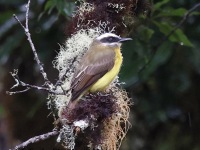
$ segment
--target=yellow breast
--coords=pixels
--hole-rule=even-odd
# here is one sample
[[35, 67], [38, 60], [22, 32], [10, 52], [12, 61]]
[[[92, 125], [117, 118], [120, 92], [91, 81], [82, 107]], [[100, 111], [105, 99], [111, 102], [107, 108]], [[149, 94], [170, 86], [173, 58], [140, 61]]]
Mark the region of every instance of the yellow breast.
[[91, 87], [89, 90], [91, 92], [101, 91], [105, 90], [105, 89], [115, 78], [118, 74], [120, 70], [122, 62], [123, 57], [122, 56], [121, 51], [120, 53], [120, 48], [119, 48], [115, 50], [115, 60], [113, 68], [108, 72], [93, 85]]

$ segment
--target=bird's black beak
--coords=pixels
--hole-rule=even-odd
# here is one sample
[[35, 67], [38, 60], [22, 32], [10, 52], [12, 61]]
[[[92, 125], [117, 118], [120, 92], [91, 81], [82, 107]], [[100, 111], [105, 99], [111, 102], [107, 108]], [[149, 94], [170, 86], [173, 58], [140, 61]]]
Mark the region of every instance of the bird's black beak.
[[118, 41], [121, 42], [123, 42], [133, 40], [132, 38], [122, 38]]

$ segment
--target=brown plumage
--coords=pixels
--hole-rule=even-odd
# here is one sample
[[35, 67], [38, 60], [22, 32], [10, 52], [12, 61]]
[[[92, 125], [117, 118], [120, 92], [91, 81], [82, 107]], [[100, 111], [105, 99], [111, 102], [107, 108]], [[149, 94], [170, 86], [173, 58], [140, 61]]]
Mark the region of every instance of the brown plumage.
[[[91, 43], [90, 48], [83, 57], [80, 63], [77, 67], [73, 77], [71, 85], [72, 93], [71, 101], [77, 100], [76, 99], [80, 96], [86, 92], [87, 92], [87, 89], [97, 81], [109, 71], [113, 68], [114, 64], [115, 54], [114, 49], [113, 51], [102, 47], [103, 45], [98, 44], [99, 41], [95, 40], [94, 40], [92, 44]], [[94, 52], [93, 47], [95, 44], [95, 50]], [[101, 45], [97, 47], [96, 45]]]
[[132, 40], [131, 38], [122, 38], [112, 33], [105, 33], [100, 36], [94, 39], [90, 46], [88, 50], [80, 61], [80, 63], [76, 68], [71, 84], [71, 91], [72, 95], [70, 100], [68, 106], [71, 110], [73, 110], [78, 102], [79, 102], [80, 98], [88, 92], [95, 92], [104, 91], [115, 78], [119, 72], [121, 67], [122, 61], [122, 57], [120, 49], [121, 43], [125, 41]]

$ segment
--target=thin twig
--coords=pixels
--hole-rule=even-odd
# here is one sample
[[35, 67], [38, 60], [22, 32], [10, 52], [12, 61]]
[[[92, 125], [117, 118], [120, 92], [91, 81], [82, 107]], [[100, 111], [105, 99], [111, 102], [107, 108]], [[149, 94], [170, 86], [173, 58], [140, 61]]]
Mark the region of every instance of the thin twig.
[[19, 91], [19, 90], [14, 92], [8, 91], [6, 91], [6, 94], [12, 95], [17, 94], [23, 93], [28, 91], [29, 89], [30, 91], [30, 88], [26, 88], [26, 89]]
[[28, 25], [29, 17], [30, 0], [28, 0], [28, 2], [26, 6], [26, 12], [25, 27], [15, 14], [13, 16], [21, 26], [24, 30], [30, 45], [33, 53], [34, 55], [34, 61], [35, 59], [40, 69], [40, 73], [41, 73], [45, 81], [45, 84], [43, 84], [48, 86], [48, 88], [43, 87], [39, 87], [34, 85], [27, 84], [23, 82], [18, 79], [17, 80], [17, 76], [13, 76], [14, 80], [15, 78], [16, 83], [11, 89], [19, 86], [19, 82], [20, 84], [20, 86], [26, 87], [26, 89], [21, 91], [11, 92], [6, 92], [11, 95], [13, 94], [22, 93], [27, 91], [31, 89], [35, 89], [48, 91], [50, 93], [58, 95], [64, 95], [65, 91], [61, 92], [56, 92], [57, 84], [56, 85], [54, 89], [52, 91], [52, 85], [50, 81], [48, 80], [46, 72], [44, 72], [44, 69], [42, 63], [40, 61], [34, 45], [32, 41], [30, 32], [29, 31], [29, 23]]
[[[14, 73], [11, 73], [16, 83], [11, 89], [13, 89], [20, 86], [25, 87], [25, 89], [20, 91], [16, 91], [14, 92], [6, 91], [8, 92], [6, 93], [11, 95], [25, 92], [31, 89], [43, 90], [48, 92], [52, 94], [59, 95], [65, 95], [66, 91], [60, 92], [56, 91], [59, 84], [59, 82], [57, 82], [55, 86], [48, 80], [46, 72], [44, 70], [43, 65], [40, 60], [36, 51], [36, 49], [32, 41], [31, 35], [29, 29], [29, 16], [30, 0], [28, 0], [28, 2], [26, 6], [25, 24], [25, 27], [19, 19], [14, 13], [13, 16], [24, 30], [30, 45], [33, 53], [34, 55], [34, 59], [37, 63], [39, 67], [41, 73], [45, 81], [44, 86], [38, 86], [25, 83], [21, 81], [17, 75], [17, 71], [15, 69]], [[61, 82], [64, 78], [64, 77], [60, 79]]]
[[31, 89], [34, 89], [46, 91], [49, 93], [57, 95], [65, 95], [65, 93], [64, 92], [60, 92], [50, 89], [52, 88], [47, 87], [43, 87], [29, 84], [24, 82], [19, 79], [18, 74], [18, 70], [14, 70], [13, 72], [10, 72], [12, 77], [13, 77], [13, 78], [15, 81], [17, 83], [10, 88], [12, 89], [22, 86], [20, 87], [25, 87], [25, 89], [24, 90], [12, 92], [8, 91], [6, 93], [10, 95], [16, 94], [23, 93]]
[[24, 30], [27, 37], [27, 41], [28, 40], [31, 47], [32, 51], [34, 55], [34, 59], [37, 63], [39, 67], [40, 71], [40, 72], [42, 75], [45, 81], [45, 83], [49, 88], [51, 83], [49, 80], [48, 80], [46, 72], [45, 72], [42, 64], [37, 54], [36, 49], [32, 41], [31, 36], [29, 29], [28, 20], [29, 22], [29, 14], [30, 0], [28, 0], [28, 2], [26, 6], [26, 20], [25, 27], [14, 13], [13, 17], [19, 22], [19, 23]]
[[13, 14], [13, 16], [21, 26], [24, 30], [26, 30], [25, 26], [24, 26], [16, 15], [17, 14]]
[[51, 132], [48, 132], [48, 133], [33, 137], [26, 141], [16, 146], [15, 147], [15, 148], [9, 150], [17, 150], [22, 149], [30, 144], [45, 140], [51, 137], [58, 135], [60, 133], [56, 130], [55, 130]]

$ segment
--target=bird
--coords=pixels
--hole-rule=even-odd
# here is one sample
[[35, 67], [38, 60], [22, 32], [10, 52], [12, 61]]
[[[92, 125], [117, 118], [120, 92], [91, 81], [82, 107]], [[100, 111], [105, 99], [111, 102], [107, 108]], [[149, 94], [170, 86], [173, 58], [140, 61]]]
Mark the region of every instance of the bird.
[[80, 60], [79, 64], [75, 69], [75, 71], [72, 79], [70, 88], [71, 90], [71, 98], [68, 104], [69, 108], [73, 109], [79, 101], [81, 97], [83, 97], [86, 93], [90, 92], [91, 93], [102, 91], [104, 91], [115, 78], [118, 74], [120, 70], [122, 63], [123, 59], [120, 47], [121, 49], [122, 42], [132, 40], [132, 38], [122, 38], [119, 36], [113, 33], [105, 33], [95, 38], [91, 43], [87, 51]]

